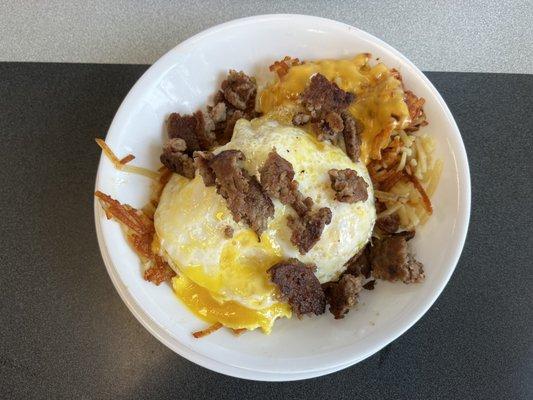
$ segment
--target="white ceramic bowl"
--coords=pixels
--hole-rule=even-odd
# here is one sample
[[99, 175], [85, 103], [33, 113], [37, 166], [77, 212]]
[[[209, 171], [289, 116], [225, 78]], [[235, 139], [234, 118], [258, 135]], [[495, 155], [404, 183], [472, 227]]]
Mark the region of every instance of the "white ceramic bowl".
[[[460, 255], [466, 235], [470, 210], [470, 179], [466, 153], [456, 124], [446, 104], [428, 79], [404, 56], [380, 40], [351, 26], [331, 20], [301, 15], [266, 15], [237, 20], [214, 27], [187, 40], [166, 54], [141, 77], [124, 100], [111, 125], [106, 141], [119, 156], [132, 152], [136, 157], [134, 164], [156, 169], [159, 165], [158, 157], [164, 136], [164, 120], [170, 112], [191, 112], [205, 104], [207, 98], [213, 94], [229, 68], [241, 69], [253, 75], [262, 74], [270, 63], [287, 55], [307, 59], [350, 57], [361, 52], [370, 52], [391, 67], [399, 68], [407, 87], [426, 99], [426, 112], [431, 125], [423, 129], [436, 138], [439, 156], [444, 160], [444, 169], [439, 187], [433, 198], [435, 213], [412, 243], [417, 256], [426, 266], [427, 280], [417, 285], [391, 284], [380, 281], [373, 292], [363, 292], [360, 305], [342, 320], [334, 320], [328, 312], [320, 317], [277, 321], [270, 336], [257, 332], [247, 333], [237, 338], [225, 329], [199, 340], [193, 338], [191, 332], [205, 327], [205, 323], [194, 317], [175, 297], [169, 285], [156, 286], [143, 280], [138, 258], [128, 245], [117, 223], [106, 220], [103, 212], [95, 202], [95, 218], [99, 244], [109, 274], [118, 292], [136, 318], [158, 339], [180, 355], [200, 365], [218, 372], [247, 379], [278, 381], [296, 380], [324, 375], [361, 361], [397, 338], [416, 322], [434, 302], [450, 278]], [[106, 157], [101, 157], [95, 187], [124, 202], [141, 207], [148, 198], [150, 183], [146, 178], [116, 171]]]

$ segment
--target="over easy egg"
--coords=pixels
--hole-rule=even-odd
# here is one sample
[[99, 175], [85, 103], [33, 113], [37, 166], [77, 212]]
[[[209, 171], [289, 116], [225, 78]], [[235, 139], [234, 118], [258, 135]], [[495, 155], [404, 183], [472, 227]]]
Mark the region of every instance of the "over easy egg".
[[[295, 215], [293, 209], [274, 199], [275, 213], [259, 241], [255, 233], [242, 223], [235, 223], [224, 199], [216, 193], [216, 187], [206, 187], [199, 175], [190, 181], [175, 174], [163, 191], [155, 216], [155, 227], [162, 253], [179, 274], [173, 283], [174, 291], [194, 313], [210, 322], [219, 322], [234, 329], [241, 328], [253, 329], [260, 327], [268, 333], [277, 317], [290, 315], [290, 307], [277, 299], [277, 289], [270, 281], [266, 271], [278, 261], [292, 257], [317, 265], [316, 275], [322, 283], [338, 278], [346, 262], [369, 241], [375, 220], [374, 198], [370, 179], [363, 164], [352, 162], [341, 149], [326, 142], [319, 142], [303, 130], [264, 119], [258, 119], [251, 122], [244, 120], [237, 121], [231, 142], [215, 151], [216, 153], [226, 149], [239, 149], [247, 156], [244, 166], [249, 173], [259, 178], [258, 171], [273, 148], [293, 165], [300, 191], [313, 199], [317, 207], [329, 207], [332, 212], [332, 222], [326, 226], [318, 243], [303, 257], [290, 241], [291, 231], [287, 225], [287, 215]], [[327, 171], [333, 168], [339, 169], [352, 168], [370, 184], [368, 200], [352, 204], [336, 202]], [[234, 229], [233, 238], [224, 237], [224, 229], [229, 226]]]

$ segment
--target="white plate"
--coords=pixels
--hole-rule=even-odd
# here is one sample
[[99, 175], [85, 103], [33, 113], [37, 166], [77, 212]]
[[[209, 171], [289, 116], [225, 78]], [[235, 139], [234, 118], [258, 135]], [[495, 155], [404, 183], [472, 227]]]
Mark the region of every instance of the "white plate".
[[[400, 53], [376, 38], [353, 27], [327, 19], [297, 15], [266, 15], [237, 20], [214, 27], [187, 40], [166, 54], [147, 71], [134, 86], [120, 107], [109, 130], [106, 141], [119, 156], [132, 152], [136, 157], [134, 164], [156, 169], [159, 165], [158, 158], [164, 136], [164, 121], [170, 112], [191, 112], [205, 104], [229, 69], [241, 69], [253, 75], [261, 75], [272, 61], [287, 55], [308, 59], [349, 57], [361, 52], [370, 52], [391, 67], [399, 68], [407, 87], [426, 99], [425, 109], [431, 125], [423, 129], [436, 138], [439, 156], [444, 160], [444, 169], [438, 190], [433, 198], [435, 213], [412, 242], [417, 256], [426, 265], [427, 279], [422, 285], [392, 284], [380, 281], [373, 292], [363, 292], [359, 307], [337, 322], [328, 313], [320, 317], [277, 321], [271, 336], [253, 331], [237, 338], [224, 329], [198, 341], [190, 333], [206, 326], [193, 316], [174, 296], [169, 285], [156, 286], [143, 280], [138, 258], [128, 245], [117, 223], [106, 220], [100, 207], [95, 202], [95, 216], [98, 239], [107, 270], [118, 292], [131, 311], [146, 328], [163, 343], [182, 356], [200, 365], [225, 374], [250, 379], [279, 381], [294, 380], [323, 375], [347, 367], [371, 355], [401, 335], [423, 315], [437, 298], [450, 278], [460, 255], [466, 235], [470, 210], [470, 180], [466, 153], [456, 124], [448, 108], [437, 91], [425, 76]], [[116, 171], [106, 157], [101, 157], [95, 188], [139, 208], [148, 198], [150, 183], [146, 178]]]

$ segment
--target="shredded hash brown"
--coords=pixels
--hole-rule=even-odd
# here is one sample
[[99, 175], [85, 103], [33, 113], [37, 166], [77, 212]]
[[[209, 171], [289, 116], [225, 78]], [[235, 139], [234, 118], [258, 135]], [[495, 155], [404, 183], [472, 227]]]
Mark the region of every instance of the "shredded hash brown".
[[[411, 91], [405, 89], [401, 75], [396, 69], [391, 69], [391, 74], [402, 83], [404, 91], [404, 100], [408, 108], [410, 119], [409, 124], [402, 130], [391, 130], [387, 137], [386, 133], [375, 138], [373, 145], [374, 157], [367, 166], [374, 186], [378, 212], [378, 219], [392, 215], [397, 214], [400, 221], [400, 229], [413, 232], [417, 226], [425, 222], [433, 212], [433, 208], [430, 198], [435, 190], [442, 171], [442, 161], [435, 158], [434, 154], [435, 148], [434, 139], [425, 134], [418, 134], [417, 131], [422, 127], [428, 125], [423, 108], [426, 100], [418, 97]], [[385, 139], [385, 146], [380, 147]]]
[[270, 64], [269, 69], [271, 72], [275, 72], [278, 76], [280, 78], [287, 74], [291, 66], [299, 65], [303, 63], [297, 58], [293, 58], [289, 56], [285, 56], [282, 60], [276, 61], [271, 65]]
[[113, 219], [120, 223], [125, 231], [127, 240], [138, 255], [145, 266], [144, 279], [158, 285], [165, 281], [169, 281], [176, 274], [164, 260], [158, 255], [153, 252], [152, 247], [155, 232], [153, 220], [142, 211], [134, 208], [127, 204], [122, 204], [108, 195], [100, 191], [96, 191], [95, 195], [99, 200], [105, 212], [108, 219]]
[[197, 331], [192, 333], [192, 335], [196, 338], [201, 338], [211, 334], [212, 333], [218, 330], [224, 326], [220, 323], [218, 322], [214, 324], [203, 330]]
[[157, 180], [159, 178], [159, 174], [155, 172], [145, 168], [134, 166], [126, 165], [136, 157], [131, 154], [127, 154], [124, 158], [120, 159], [114, 154], [105, 141], [99, 138], [94, 139], [98, 145], [106, 156], [113, 164], [116, 169], [126, 172], [142, 175], [151, 179]]

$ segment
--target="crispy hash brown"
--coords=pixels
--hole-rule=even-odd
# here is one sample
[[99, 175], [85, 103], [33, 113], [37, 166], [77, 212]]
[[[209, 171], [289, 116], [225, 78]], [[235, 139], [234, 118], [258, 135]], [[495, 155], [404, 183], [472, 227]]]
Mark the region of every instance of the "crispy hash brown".
[[126, 238], [134, 250], [140, 258], [145, 268], [144, 279], [158, 285], [165, 281], [169, 280], [176, 274], [164, 260], [152, 251], [152, 244], [155, 232], [153, 221], [142, 211], [134, 208], [127, 204], [122, 204], [104, 193], [96, 191], [95, 196], [99, 199], [108, 219], [113, 219], [120, 223], [126, 234]]

